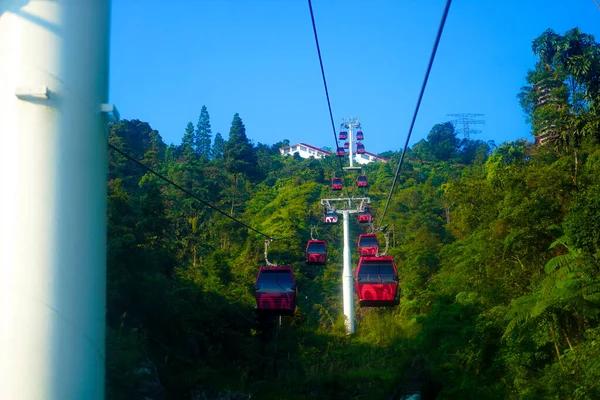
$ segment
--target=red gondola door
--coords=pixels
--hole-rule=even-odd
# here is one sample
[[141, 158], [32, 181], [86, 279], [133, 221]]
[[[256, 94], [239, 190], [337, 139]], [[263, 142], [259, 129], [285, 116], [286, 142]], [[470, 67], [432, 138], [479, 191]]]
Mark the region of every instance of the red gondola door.
[[338, 215], [335, 210], [328, 210], [330, 211], [326, 211], [324, 215], [324, 223], [329, 224], [336, 224], [338, 221]]
[[360, 307], [374, 307], [393, 306], [399, 304], [399, 295], [400, 291], [399, 287], [397, 270], [392, 257], [387, 256], [382, 257], [361, 257], [359, 261], [355, 277], [357, 297], [358, 296]]
[[358, 212], [358, 222], [361, 223], [370, 223], [372, 219], [372, 217], [371, 212], [369, 207], [365, 207], [363, 210]]
[[327, 248], [325, 240], [309, 240], [306, 249], [306, 264], [311, 265], [322, 265], [326, 264], [327, 258]]
[[296, 307], [296, 299], [297, 293], [295, 277], [291, 266], [262, 266], [259, 271], [255, 284], [256, 312], [260, 314], [279, 315], [293, 315]]
[[335, 191], [342, 190], [343, 185], [342, 182], [342, 178], [340, 178], [334, 177], [332, 180], [332, 190], [337, 190]]
[[359, 234], [358, 244], [359, 256], [376, 256], [379, 250], [379, 244], [378, 239], [376, 234]]
[[368, 183], [367, 182], [367, 177], [364, 175], [359, 175], [357, 178], [357, 186], [360, 187], [367, 187]]

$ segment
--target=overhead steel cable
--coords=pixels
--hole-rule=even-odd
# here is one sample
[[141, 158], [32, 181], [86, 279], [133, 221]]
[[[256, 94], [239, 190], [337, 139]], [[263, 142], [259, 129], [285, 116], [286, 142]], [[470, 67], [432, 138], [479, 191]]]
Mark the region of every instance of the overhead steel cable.
[[389, 194], [381, 217], [379, 226], [381, 227], [389, 205], [391, 197], [399, 175], [405, 156], [416, 119], [424, 93], [439, 43], [443, 30], [448, 13], [452, 0], [447, 0], [447, 2], [440, 23], [432, 52], [430, 56], [429, 62], [421, 89], [406, 140], [402, 154], [398, 164]]
[[291, 238], [296, 236], [296, 235], [288, 237], [279, 238], [275, 238], [260, 231], [252, 227], [230, 215], [224, 212], [202, 199], [192, 193], [156, 171], [122, 151], [110, 143], [107, 143], [109, 147], [131, 161], [142, 167], [166, 182], [210, 208], [239, 224], [273, 241]]
[[344, 181], [344, 171], [342, 162], [341, 157], [337, 156], [338, 144], [338, 139], [336, 131], [334, 119], [332, 111], [329, 93], [321, 54], [317, 32], [311, 0], [308, 0], [308, 3], [310, 11], [313, 30], [319, 59], [321, 72], [324, 85], [325, 91], [328, 107], [331, 123], [334, 136], [336, 157], [339, 159], [340, 169], [342, 176], [342, 181]]

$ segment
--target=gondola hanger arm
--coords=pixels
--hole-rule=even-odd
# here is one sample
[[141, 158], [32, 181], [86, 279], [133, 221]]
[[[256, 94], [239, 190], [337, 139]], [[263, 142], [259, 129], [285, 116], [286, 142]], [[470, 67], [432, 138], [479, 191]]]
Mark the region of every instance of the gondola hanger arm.
[[273, 239], [268, 239], [266, 240], [265, 241], [265, 252], [264, 250], [265, 261], [266, 265], [271, 267], [276, 266], [277, 266], [277, 263], [270, 263], [268, 259], [268, 249], [272, 240]]
[[389, 234], [388, 232], [384, 232], [383, 234], [385, 238], [386, 242], [385, 250], [384, 251], [381, 255], [384, 256], [386, 256], [389, 248]]

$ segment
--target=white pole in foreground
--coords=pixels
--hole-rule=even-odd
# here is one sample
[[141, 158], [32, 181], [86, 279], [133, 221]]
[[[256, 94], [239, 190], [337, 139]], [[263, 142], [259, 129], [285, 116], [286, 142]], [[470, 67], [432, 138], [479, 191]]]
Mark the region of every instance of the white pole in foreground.
[[349, 241], [349, 211], [343, 211], [343, 226], [344, 242], [343, 259], [344, 263], [343, 268], [343, 305], [347, 331], [348, 334], [353, 334], [355, 330], [354, 315], [353, 277], [352, 275], [351, 256]]
[[25, 400], [104, 399], [106, 255], [106, 177], [107, 168], [106, 119], [100, 108], [108, 99], [108, 73], [110, 0], [1, 0], [0, 7], [0, 171], [2, 186], [0, 201], [0, 375], [0, 398]]

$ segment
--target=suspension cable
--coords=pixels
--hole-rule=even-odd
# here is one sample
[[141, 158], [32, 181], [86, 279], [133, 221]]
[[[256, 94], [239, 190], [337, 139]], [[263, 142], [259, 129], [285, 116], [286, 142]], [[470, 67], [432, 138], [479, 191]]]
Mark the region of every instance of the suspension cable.
[[387, 211], [394, 188], [402, 166], [409, 142], [420, 106], [427, 83], [428, 79], [438, 47], [448, 13], [452, 0], [447, 0], [447, 2], [442, 17], [438, 30], [434, 45], [424, 79], [410, 126], [405, 144], [398, 164], [390, 191], [379, 224], [381, 226]]
[[289, 237], [281, 238], [274, 238], [267, 234], [263, 233], [241, 221], [230, 215], [222, 211], [216, 207], [205, 201], [192, 193], [156, 171], [122, 151], [115, 146], [108, 142], [108, 146], [113, 150], [117, 152], [129, 160], [144, 168], [169, 184], [175, 187], [186, 194], [192, 197], [206, 206], [214, 210], [228, 218], [245, 227], [271, 240], [281, 240]]
[[338, 137], [336, 131], [334, 119], [332, 111], [329, 93], [325, 75], [323, 63], [318, 38], [314, 16], [311, 0], [308, 0], [313, 29], [321, 70], [329, 112], [332, 127], [335, 143], [335, 147], [336, 157], [339, 159], [340, 169], [342, 176], [342, 181], [344, 181], [344, 171], [342, 162], [341, 157], [337, 157], [338, 143]]

